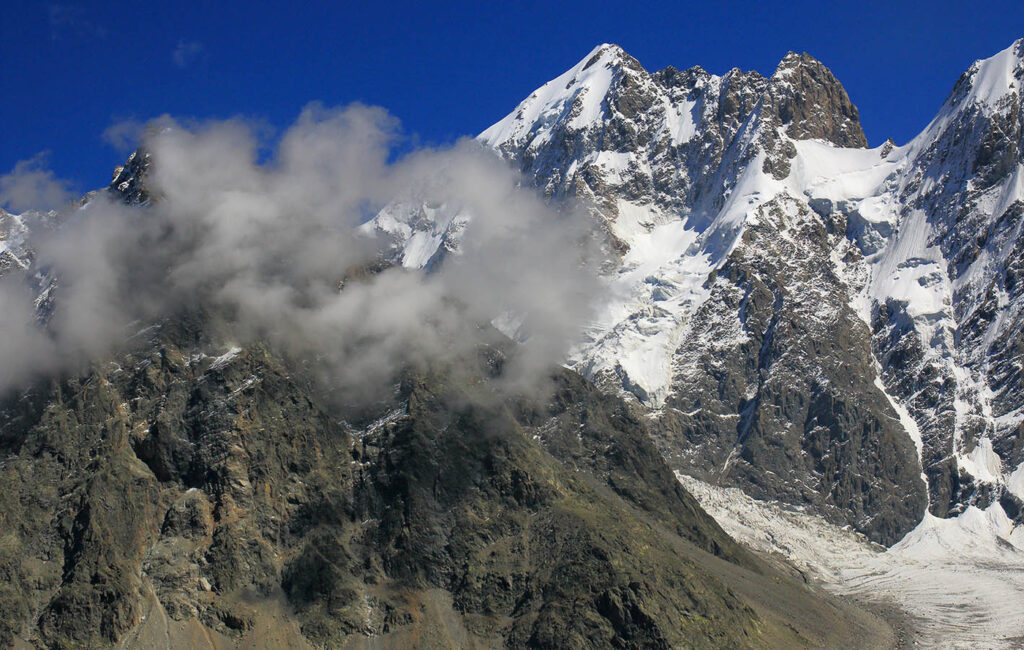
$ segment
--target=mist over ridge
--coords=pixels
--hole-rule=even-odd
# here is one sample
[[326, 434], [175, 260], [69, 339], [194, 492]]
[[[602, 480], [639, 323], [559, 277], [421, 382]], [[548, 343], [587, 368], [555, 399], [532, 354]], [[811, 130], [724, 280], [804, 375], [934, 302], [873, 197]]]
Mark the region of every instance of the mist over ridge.
[[[591, 224], [584, 212], [547, 207], [504, 162], [468, 138], [448, 148], [417, 150], [391, 161], [399, 124], [383, 109], [359, 105], [330, 109], [314, 104], [306, 108], [263, 161], [258, 126], [239, 120], [182, 123], [166, 116], [148, 124], [143, 139], [146, 201], [127, 205], [115, 191], [90, 193], [82, 206], [67, 203], [58, 213], [26, 210], [34, 202], [46, 210], [67, 197], [62, 184], [38, 164], [24, 164], [0, 180], [0, 203], [22, 210], [31, 234], [25, 244], [35, 255], [34, 268], [56, 282], [53, 313], [40, 314], [33, 288], [19, 274], [7, 273], [0, 283], [0, 317], [6, 335], [0, 345], [0, 391], [53, 371], [74, 371], [110, 352], [141, 330], [183, 309], [207, 308], [227, 325], [224, 335], [239, 346], [259, 339], [297, 358], [315, 359], [328, 385], [366, 396], [381, 388], [401, 367], [439, 359], [454, 359], [473, 350], [493, 321], [522, 343], [505, 371], [509, 381], [523, 388], [563, 357], [593, 309], [598, 290]], [[377, 240], [361, 225], [389, 205], [391, 209], [444, 209], [458, 215], [465, 225], [456, 253], [429, 270], [386, 267]]]

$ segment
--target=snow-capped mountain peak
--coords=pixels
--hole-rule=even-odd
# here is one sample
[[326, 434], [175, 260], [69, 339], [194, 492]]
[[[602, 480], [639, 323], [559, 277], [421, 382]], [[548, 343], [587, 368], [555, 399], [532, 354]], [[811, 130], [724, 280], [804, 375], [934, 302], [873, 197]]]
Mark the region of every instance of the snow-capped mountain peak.
[[976, 61], [964, 74], [961, 81], [954, 90], [951, 99], [962, 94], [961, 102], [970, 101], [992, 107], [998, 107], [1004, 98], [1011, 93], [1020, 93], [1024, 79], [1024, 38], [1021, 38], [1005, 49], [989, 58]]
[[[1024, 382], [1015, 343], [1024, 327], [1024, 172], [1021, 119], [1022, 40], [969, 68], [933, 120], [911, 143], [868, 148], [856, 108], [831, 70], [808, 54], [787, 53], [770, 77], [734, 69], [718, 77], [698, 67], [649, 72], [617, 46], [600, 45], [563, 74], [542, 86], [478, 138], [515, 166], [551, 201], [570, 199], [587, 204], [621, 263], [607, 274], [608, 299], [569, 364], [608, 390], [620, 392], [647, 408], [666, 454], [678, 468], [714, 481], [739, 484], [756, 496], [807, 504], [888, 544], [919, 523], [926, 506], [937, 516], [957, 515], [969, 506], [1000, 507], [1019, 521], [1024, 509], [1020, 488], [1024, 451], [1012, 442], [1023, 423]], [[419, 266], [457, 247], [463, 221], [448, 216], [423, 220], [422, 210], [410, 210], [407, 218], [393, 211], [367, 227], [396, 237], [396, 261]]]
[[538, 88], [509, 115], [480, 134], [479, 139], [494, 149], [511, 142], [521, 145], [525, 143], [540, 147], [550, 139], [552, 124], [563, 123], [575, 129], [582, 129], [597, 123], [605, 116], [605, 101], [614, 80], [626, 70], [642, 70], [637, 61], [623, 51], [619, 46], [605, 43], [596, 47], [574, 66], [558, 77]]

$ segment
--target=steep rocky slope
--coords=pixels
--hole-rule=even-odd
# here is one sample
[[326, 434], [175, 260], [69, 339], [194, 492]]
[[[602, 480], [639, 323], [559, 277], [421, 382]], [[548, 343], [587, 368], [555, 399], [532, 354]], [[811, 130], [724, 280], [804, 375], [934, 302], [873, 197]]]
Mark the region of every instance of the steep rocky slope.
[[[149, 342], [78, 377], [43, 383], [3, 404], [0, 569], [0, 635], [5, 645], [55, 647], [158, 646], [336, 647], [378, 643], [427, 647], [507, 646], [582, 647], [630, 646], [755, 647], [770, 643], [816, 645], [879, 629], [759, 563], [733, 543], [677, 483], [627, 403], [601, 394], [571, 371], [555, 373], [551, 399], [504, 399], [490, 386], [503, 354], [492, 348], [478, 363], [407, 373], [375, 420], [362, 413], [342, 418], [300, 370], [261, 346], [203, 354], [217, 347], [198, 326], [212, 319], [191, 315], [148, 329]], [[793, 600], [787, 613], [773, 610], [756, 594], [782, 588]], [[730, 588], [739, 576], [754, 588]]]
[[957, 83], [940, 112], [924, 132], [900, 151], [902, 169], [875, 198], [895, 206], [887, 221], [895, 231], [873, 259], [869, 293], [877, 306], [873, 313], [874, 345], [889, 390], [907, 407], [924, 437], [924, 466], [931, 488], [932, 512], [940, 517], [961, 512], [968, 504], [983, 508], [998, 500], [1010, 516], [1020, 521], [1024, 502], [1024, 453], [1022, 431], [1024, 395], [1021, 384], [1022, 289], [1017, 282], [1021, 265], [1021, 218], [1024, 201], [1021, 103], [1024, 98], [1024, 43], [1023, 39], [992, 58], [974, 64]]

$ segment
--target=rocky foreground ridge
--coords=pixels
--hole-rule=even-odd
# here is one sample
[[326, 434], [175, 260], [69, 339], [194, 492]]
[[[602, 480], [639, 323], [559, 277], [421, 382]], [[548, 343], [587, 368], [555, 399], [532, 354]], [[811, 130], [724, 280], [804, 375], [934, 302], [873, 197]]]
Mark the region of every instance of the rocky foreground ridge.
[[555, 372], [550, 400], [498, 400], [488, 386], [502, 352], [488, 351], [475, 367], [442, 368], [403, 376], [389, 407], [370, 422], [364, 413], [343, 421], [302, 372], [262, 346], [205, 354], [218, 346], [198, 332], [209, 317], [192, 314], [164, 323], [131, 353], [96, 366], [83, 376], [44, 382], [3, 405], [1, 430], [0, 555], [0, 639], [13, 647], [357, 647], [380, 644], [423, 647], [600, 647], [617, 646], [760, 647], [766, 644], [815, 646], [878, 631], [876, 620], [842, 606], [754, 559], [728, 538], [683, 489], [648, 438], [645, 425], [622, 400], [605, 396], [572, 371]]

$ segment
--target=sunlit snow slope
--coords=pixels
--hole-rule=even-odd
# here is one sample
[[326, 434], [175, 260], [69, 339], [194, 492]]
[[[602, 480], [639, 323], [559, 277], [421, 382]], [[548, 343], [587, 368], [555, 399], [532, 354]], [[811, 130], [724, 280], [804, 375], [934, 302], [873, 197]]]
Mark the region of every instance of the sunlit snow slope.
[[852, 530], [836, 527], [811, 514], [782, 504], [755, 501], [736, 488], [716, 487], [682, 475], [679, 479], [731, 536], [762, 552], [781, 557], [804, 573], [817, 579], [834, 592], [894, 603], [910, 615], [916, 646], [934, 648], [1015, 648], [1024, 636], [1024, 554], [1024, 530], [1010, 522], [996, 504], [983, 511], [971, 506], [956, 518], [940, 519], [928, 514], [919, 526], [891, 549], [880, 548]]

